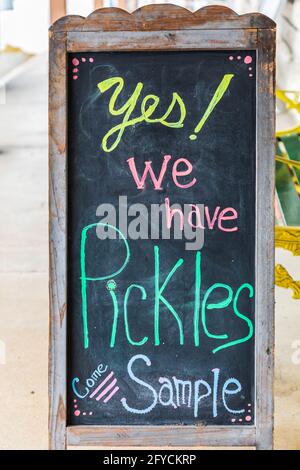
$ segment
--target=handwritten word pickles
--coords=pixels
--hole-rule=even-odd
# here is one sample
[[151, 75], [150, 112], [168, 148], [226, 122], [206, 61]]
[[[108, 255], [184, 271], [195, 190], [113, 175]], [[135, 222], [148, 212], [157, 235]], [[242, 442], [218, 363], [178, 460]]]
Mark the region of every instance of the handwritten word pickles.
[[[150, 341], [149, 332], [139, 338], [133, 338], [129, 326], [129, 300], [133, 292], [144, 302], [149, 316], [149, 306], [146, 299], [154, 297], [154, 305], [152, 313], [153, 319], [153, 341], [155, 346], [159, 346], [161, 342], [160, 328], [161, 316], [168, 315], [170, 320], [177, 328], [177, 340], [182, 347], [185, 343], [184, 325], [182, 314], [172, 305], [172, 301], [165, 292], [170, 283], [175, 283], [184, 268], [184, 258], [174, 259], [174, 264], [169, 266], [169, 271], [162, 277], [161, 270], [161, 255], [159, 246], [155, 245], [153, 253], [154, 261], [154, 267], [153, 278], [152, 289], [149, 293], [144, 285], [136, 283], [129, 284], [126, 290], [121, 307], [119, 298], [116, 294], [117, 284], [114, 279], [125, 270], [131, 259], [131, 253], [129, 243], [118, 229], [114, 227], [108, 227], [119, 233], [120, 239], [124, 244], [124, 259], [119, 260], [120, 266], [112, 273], [101, 273], [96, 277], [89, 276], [87, 272], [86, 257], [88, 235], [94, 232], [98, 224], [91, 224], [83, 229], [81, 240], [81, 286], [82, 308], [83, 340], [85, 349], [89, 347], [89, 340], [87, 288], [90, 282], [105, 283], [107, 295], [111, 297], [112, 315], [110, 348], [114, 348], [117, 340], [118, 325], [120, 318], [120, 311], [122, 312], [124, 320], [126, 338], [129, 344], [136, 347], [142, 346]], [[212, 351], [214, 354], [223, 349], [231, 347], [247, 341], [253, 336], [253, 324], [248, 312], [241, 312], [239, 306], [239, 298], [246, 295], [251, 300], [254, 295], [254, 289], [249, 283], [244, 282], [234, 290], [229, 284], [222, 282], [216, 282], [209, 287], [201, 299], [201, 286], [203, 275], [201, 267], [202, 252], [197, 251], [194, 258], [194, 305], [190, 307], [193, 324], [193, 336], [195, 348], [201, 346], [200, 325], [202, 326], [202, 338], [207, 337], [219, 342]], [[207, 319], [216, 312], [223, 312], [228, 316], [228, 309], [238, 322], [245, 322], [247, 332], [244, 336], [230, 340], [226, 332], [218, 334], [210, 330], [207, 324]]]
[[[117, 102], [124, 87], [124, 79], [121, 77], [113, 77], [99, 82], [97, 86], [102, 94], [115, 87], [114, 91], [109, 101], [108, 110], [111, 116], [123, 118], [121, 122], [113, 127], [106, 133], [102, 139], [102, 149], [106, 152], [111, 152], [116, 149], [119, 144], [126, 129], [140, 123], [145, 122], [151, 124], [160, 124], [166, 127], [178, 129], [183, 127], [186, 116], [186, 107], [182, 98], [177, 92], [173, 92], [170, 104], [165, 112], [162, 116], [158, 117], [153, 116], [160, 102], [160, 98], [156, 95], [152, 94], [148, 94], [142, 99], [138, 116], [132, 117], [133, 113], [137, 110], [138, 102], [140, 99], [144, 84], [140, 82], [138, 82], [132, 94], [124, 104], [122, 104], [117, 108]], [[190, 140], [195, 140], [207, 120], [225, 93], [229, 86], [234, 74], [225, 74], [215, 92], [207, 108], [199, 122], [194, 129], [194, 133], [189, 136]], [[170, 117], [176, 113], [180, 116], [175, 121]]]

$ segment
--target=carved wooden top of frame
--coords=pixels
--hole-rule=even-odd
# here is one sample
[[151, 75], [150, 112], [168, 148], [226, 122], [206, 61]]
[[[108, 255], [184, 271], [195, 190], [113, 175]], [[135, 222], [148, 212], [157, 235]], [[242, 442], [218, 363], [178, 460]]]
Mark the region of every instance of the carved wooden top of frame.
[[81, 16], [71, 15], [63, 17], [56, 21], [50, 28], [50, 32], [75, 32], [98, 31], [148, 31], [171, 30], [198, 29], [271, 29], [276, 26], [273, 20], [260, 13], [252, 13], [239, 15], [229, 8], [222, 6], [208, 6], [200, 9], [193, 13], [185, 8], [169, 4], [156, 4], [144, 6], [131, 13], [119, 8], [105, 8], [99, 9], [90, 14], [87, 18]]

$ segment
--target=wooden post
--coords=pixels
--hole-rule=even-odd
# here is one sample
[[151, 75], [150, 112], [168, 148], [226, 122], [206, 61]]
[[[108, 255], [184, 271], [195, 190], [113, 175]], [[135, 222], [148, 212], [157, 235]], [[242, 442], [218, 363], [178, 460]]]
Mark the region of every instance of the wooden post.
[[[274, 255], [274, 231], [270, 229], [274, 224], [275, 161], [274, 157], [275, 141], [275, 121], [269, 117], [275, 115], [275, 37], [276, 33], [275, 28], [258, 30], [258, 50], [257, 73], [258, 84], [257, 101], [257, 123], [263, 123], [257, 135], [257, 155], [264, 155], [263, 159], [257, 158], [257, 226], [264, 235], [257, 240], [256, 252], [256, 278], [257, 286], [265, 286], [264, 290], [256, 288], [256, 395], [257, 399], [256, 414], [256, 441], [258, 449], [273, 449], [273, 418], [274, 414], [273, 393], [274, 365]], [[264, 138], [268, 134], [270, 145], [266, 145]], [[263, 188], [264, 194], [262, 201], [259, 188]], [[262, 175], [268, 175], [267, 179], [263, 181]]]
[[50, 15], [51, 23], [53, 23], [58, 19], [66, 15], [66, 0], [50, 0]]
[[[67, 127], [66, 102], [65, 97], [67, 92], [66, 83], [66, 57], [67, 33], [50, 34], [50, 51], [49, 60], [51, 65], [49, 71], [49, 151], [50, 155], [49, 168], [49, 193], [50, 235], [49, 239], [50, 279], [57, 279], [57, 284], [51, 282], [49, 291], [50, 303], [49, 359], [49, 395], [50, 399], [49, 414], [49, 449], [64, 450], [66, 446], [66, 320], [66, 275], [65, 271], [66, 261], [66, 193], [67, 189], [64, 177], [66, 173], [66, 149]], [[56, 183], [60, 180], [59, 189]], [[55, 125], [59, 121], [59, 126]]]
[[126, 0], [118, 0], [118, 4], [117, 6], [122, 9], [126, 10], [128, 7], [128, 1]]
[[94, 1], [95, 5], [95, 10], [101, 8], [105, 7], [104, 6], [104, 0], [96, 0]]

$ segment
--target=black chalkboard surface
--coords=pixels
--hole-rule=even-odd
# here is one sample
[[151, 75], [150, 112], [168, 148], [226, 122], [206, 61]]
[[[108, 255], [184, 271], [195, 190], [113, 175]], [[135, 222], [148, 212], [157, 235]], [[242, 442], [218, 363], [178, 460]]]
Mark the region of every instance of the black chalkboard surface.
[[161, 52], [104, 52], [68, 54], [68, 304], [67, 347], [68, 425], [166, 424], [254, 425], [255, 399], [254, 309], [255, 295], [255, 124], [256, 68], [254, 51], [229, 51]]

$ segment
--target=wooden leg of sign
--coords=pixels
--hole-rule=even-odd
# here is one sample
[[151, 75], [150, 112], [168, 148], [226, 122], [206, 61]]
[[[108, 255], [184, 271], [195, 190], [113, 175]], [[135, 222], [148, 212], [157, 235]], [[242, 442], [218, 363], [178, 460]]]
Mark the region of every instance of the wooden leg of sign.
[[[55, 450], [62, 450], [66, 448], [66, 259], [64, 255], [66, 251], [66, 196], [58, 188], [66, 190], [66, 99], [66, 47], [67, 37], [66, 33], [50, 31], [49, 104], [49, 218], [50, 222], [49, 229], [50, 259], [50, 327], [49, 350], [49, 448]], [[56, 184], [60, 180], [60, 187]]]
[[55, 22], [58, 19], [66, 15], [66, 0], [50, 0], [50, 14], [51, 24]]
[[[258, 55], [257, 74], [258, 78], [257, 93], [257, 122], [261, 123], [257, 136], [257, 188], [261, 188], [257, 196], [257, 224], [263, 235], [257, 239], [256, 258], [256, 338], [256, 350], [261, 352], [256, 354], [256, 449], [273, 449], [273, 418], [274, 414], [273, 399], [274, 351], [274, 232], [274, 187], [275, 139], [275, 125], [274, 120], [275, 110], [274, 87], [275, 29], [260, 29], [258, 33]], [[273, 142], [274, 145], [267, 145], [266, 142]], [[262, 175], [268, 175], [267, 179]]]

